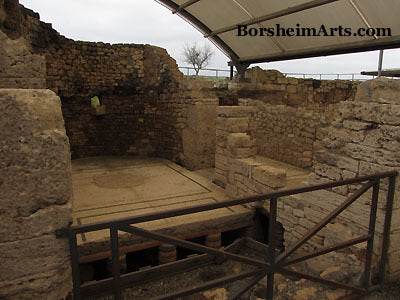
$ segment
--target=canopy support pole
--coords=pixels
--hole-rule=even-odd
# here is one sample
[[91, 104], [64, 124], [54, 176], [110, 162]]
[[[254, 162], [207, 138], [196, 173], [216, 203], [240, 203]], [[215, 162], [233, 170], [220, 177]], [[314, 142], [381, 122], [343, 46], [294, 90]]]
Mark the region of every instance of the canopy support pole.
[[382, 70], [383, 58], [383, 49], [381, 49], [379, 55], [378, 70], [378, 77], [381, 77]]
[[250, 63], [243, 63], [235, 62], [233, 63], [239, 75], [239, 80], [240, 82], [244, 82], [245, 78], [245, 73], [247, 69], [250, 65]]

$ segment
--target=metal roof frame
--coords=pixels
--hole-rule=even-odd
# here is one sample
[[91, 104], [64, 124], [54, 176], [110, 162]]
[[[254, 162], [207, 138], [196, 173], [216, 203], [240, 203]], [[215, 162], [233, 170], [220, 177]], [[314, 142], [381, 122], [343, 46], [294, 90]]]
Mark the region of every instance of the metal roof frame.
[[250, 20], [243, 22], [237, 23], [233, 25], [222, 28], [212, 31], [210, 35], [205, 35], [205, 37], [214, 36], [226, 32], [234, 30], [240, 25], [253, 25], [264, 21], [271, 20], [284, 16], [296, 13], [316, 7], [335, 2], [340, 0], [314, 0], [309, 2], [295, 6], [291, 7], [269, 14], [259, 17], [250, 19]]
[[270, 62], [296, 59], [316, 57], [333, 55], [354, 53], [378, 50], [385, 49], [400, 48], [400, 35], [391, 37], [378, 39], [379, 40], [370, 41], [368, 45], [363, 42], [353, 42], [345, 44], [335, 47], [329, 46], [310, 48], [304, 51], [286, 51], [284, 54], [280, 55], [264, 57], [257, 57], [245, 59], [239, 59], [239, 63], [246, 63], [250, 64], [257, 63]]
[[[171, 10], [172, 12], [177, 14], [205, 35], [209, 34], [213, 31], [195, 17], [185, 10], [185, 8], [201, 0], [194, 0], [188, 1], [184, 4], [180, 6], [170, 0], [155, 0]], [[220, 50], [230, 57], [231, 60], [235, 62], [239, 62], [239, 57], [223, 40], [216, 36], [208, 38], [209, 40], [215, 44]]]
[[241, 22], [219, 28], [213, 30], [205, 25], [206, 15], [203, 21], [196, 17], [188, 11], [195, 4], [201, 4], [202, 0], [188, 0], [179, 5], [174, 0], [155, 0], [170, 9], [173, 13], [178, 15], [191, 24], [228, 56], [229, 56], [235, 66], [239, 65], [244, 66], [249, 64], [285, 60], [305, 58], [369, 51], [383, 49], [400, 48], [400, 35], [382, 38], [375, 36], [370, 40], [355, 41], [311, 48], [292, 50], [287, 50], [283, 47], [279, 47], [281, 51], [280, 53], [243, 57], [233, 50], [232, 46], [217, 35], [237, 29], [237, 25], [249, 25], [260, 24], [261, 22], [273, 20], [281, 17], [301, 13], [317, 7], [321, 7], [325, 5], [342, 1], [342, 3], [347, 2], [351, 5], [361, 21], [367, 28], [371, 28], [371, 24], [356, 2], [358, 0], [313, 0], [277, 11], [257, 17], [250, 17], [249, 13], [242, 8], [250, 18]]
[[[381, 76], [389, 77], [393, 77], [400, 78], [400, 69], [387, 69], [385, 70], [381, 70]], [[362, 70], [361, 75], [375, 76], [379, 76], [379, 71], [363, 71]]]

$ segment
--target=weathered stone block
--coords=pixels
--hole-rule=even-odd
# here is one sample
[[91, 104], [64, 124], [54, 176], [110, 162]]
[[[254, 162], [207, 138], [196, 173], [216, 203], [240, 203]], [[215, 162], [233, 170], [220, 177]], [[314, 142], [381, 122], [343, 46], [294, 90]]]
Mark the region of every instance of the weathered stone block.
[[229, 148], [229, 153], [230, 157], [235, 158], [247, 158], [253, 156], [257, 154], [257, 149], [254, 147], [250, 148]]
[[[0, 88], [46, 88], [46, 65], [44, 57], [38, 55], [34, 55], [30, 53], [26, 45], [26, 41], [22, 38], [15, 40], [9, 39], [0, 29]], [[0, 11], [0, 20], [1, 18], [1, 9]]]
[[324, 246], [327, 247], [346, 241], [351, 239], [354, 238], [355, 234], [350, 230], [352, 229], [348, 227], [336, 222], [337, 223], [331, 223], [325, 226], [325, 235]]
[[361, 130], [365, 130], [370, 128], [375, 124], [373, 124], [369, 122], [365, 122], [357, 120], [344, 120], [343, 123], [344, 128], [345, 128], [358, 131]]
[[[0, 128], [5, 129], [0, 132], [0, 149], [2, 149], [2, 159], [0, 163], [0, 176], [3, 180], [2, 189], [7, 193], [2, 193], [4, 200], [3, 205], [11, 209], [6, 213], [11, 214], [16, 210], [20, 216], [28, 216], [43, 207], [54, 204], [59, 205], [67, 203], [71, 196], [70, 159], [68, 139], [66, 136], [59, 98], [53, 92], [46, 90], [12, 90], [2, 89], [0, 93]], [[27, 185], [27, 180], [36, 183]], [[16, 119], [18, 122], [16, 127]]]
[[304, 216], [304, 211], [299, 209], [293, 209], [293, 213], [296, 217], [303, 218]]
[[218, 118], [217, 121], [216, 125], [218, 129], [221, 129], [230, 132], [236, 133], [245, 132], [249, 131], [249, 128], [250, 118], [246, 117], [240, 117], [238, 118]]
[[376, 102], [384, 104], [386, 103], [395, 104], [400, 104], [400, 100], [399, 96], [400, 90], [400, 83], [396, 80], [384, 78], [375, 78], [377, 79], [367, 81], [362, 83], [358, 86], [357, 91], [355, 95], [355, 101], [366, 102]]
[[187, 122], [186, 127], [182, 132], [182, 140], [184, 156], [184, 166], [190, 170], [194, 170], [213, 167], [215, 163], [213, 155], [214, 155], [216, 147], [216, 130], [215, 126], [216, 120], [216, 113], [217, 99], [205, 99], [187, 107]]
[[316, 162], [318, 163], [325, 164], [333, 166], [337, 166], [338, 156], [333, 153], [332, 153], [325, 150], [321, 151], [318, 151], [316, 154]]
[[340, 169], [336, 167], [323, 164], [317, 164], [315, 167], [315, 172], [316, 174], [324, 177], [328, 177], [329, 179], [336, 180], [340, 180], [341, 178], [341, 169]]
[[4, 129], [0, 131], [0, 184], [2, 192], [0, 194], [0, 218], [4, 221], [0, 229], [0, 255], [2, 259], [0, 266], [0, 298], [15, 299], [56, 299], [65, 298], [71, 289], [71, 275], [68, 243], [66, 239], [55, 237], [55, 229], [67, 227], [71, 221], [71, 171], [69, 146], [65, 131], [60, 100], [53, 92], [46, 90], [28, 90], [0, 89], [0, 128]]
[[0, 281], [13, 280], [22, 277], [30, 276], [35, 274], [40, 277], [40, 273], [45, 273], [58, 268], [63, 268], [69, 264], [69, 251], [65, 251], [68, 247], [68, 241], [64, 239], [57, 240], [54, 233], [51, 235], [45, 235], [30, 239], [1, 243], [0, 246], [0, 252], [7, 259], [3, 259], [1, 267], [8, 271], [0, 273]]
[[14, 300], [27, 299], [43, 299], [47, 300], [60, 299], [65, 299], [71, 288], [70, 269], [68, 264], [55, 270], [54, 269], [46, 273], [41, 273], [41, 276], [34, 275], [23, 277], [9, 281], [0, 281], [0, 297], [6, 299]]
[[221, 117], [229, 117], [233, 118], [240, 117], [248, 117], [252, 115], [257, 110], [253, 107], [237, 106], [218, 106], [217, 109], [217, 115]]
[[249, 172], [249, 165], [245, 162], [242, 161], [242, 159], [232, 159], [231, 161], [230, 168], [236, 173], [246, 176], [248, 176]]
[[72, 210], [70, 205], [53, 205], [40, 209], [29, 216], [16, 216], [13, 214], [1, 214], [3, 226], [0, 227], [0, 242], [8, 242], [17, 239], [23, 239], [37, 237], [47, 234], [53, 234], [57, 228], [58, 229], [67, 227], [72, 221], [71, 214]]
[[252, 174], [252, 178], [261, 183], [271, 187], [274, 188], [278, 188], [282, 187], [286, 185], [286, 174], [284, 170], [275, 168], [270, 166], [259, 166], [254, 168]]
[[290, 93], [297, 93], [297, 87], [294, 85], [288, 85], [287, 88], [287, 92]]
[[228, 140], [227, 138], [228, 145], [232, 147], [243, 148], [251, 147], [255, 145], [255, 140], [251, 140], [250, 136], [246, 133], [233, 133], [228, 135]]

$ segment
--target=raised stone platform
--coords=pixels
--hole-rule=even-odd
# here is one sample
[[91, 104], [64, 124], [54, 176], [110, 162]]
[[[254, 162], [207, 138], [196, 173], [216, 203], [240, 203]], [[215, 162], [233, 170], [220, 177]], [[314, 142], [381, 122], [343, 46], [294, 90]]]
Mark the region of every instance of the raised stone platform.
[[[208, 172], [191, 172], [167, 160], [155, 158], [141, 158], [129, 157], [98, 157], [72, 160], [73, 208], [73, 219], [74, 225], [111, 220], [126, 217], [158, 212], [196, 205], [223, 201], [229, 199], [224, 190], [212, 183], [208, 177]], [[139, 224], [140, 227], [150, 230], [154, 230], [175, 236], [189, 237], [223, 229], [243, 227], [249, 224], [251, 215], [250, 210], [240, 206], [236, 206], [183, 216], [153, 221]], [[82, 261], [88, 261], [103, 256], [93, 255], [102, 251], [104, 257], [110, 249], [109, 240], [109, 232], [104, 230], [78, 235], [79, 255], [88, 257]], [[128, 234], [120, 233], [120, 242], [122, 247], [126, 247], [125, 252], [132, 250], [135, 245], [151, 242], [139, 237]]]

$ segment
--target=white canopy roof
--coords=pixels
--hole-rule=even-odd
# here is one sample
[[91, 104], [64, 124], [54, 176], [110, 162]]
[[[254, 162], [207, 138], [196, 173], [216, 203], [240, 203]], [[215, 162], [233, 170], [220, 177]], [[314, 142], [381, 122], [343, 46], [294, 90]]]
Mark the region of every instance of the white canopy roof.
[[[254, 63], [339, 54], [400, 47], [400, 0], [252, 0], [156, 0], [192, 24], [222, 50], [237, 65], [244, 65]], [[238, 36], [238, 25], [246, 25], [250, 28], [269, 28], [276, 30], [276, 25], [285, 28], [316, 28], [317, 33], [323, 25], [330, 33], [330, 28], [351, 28], [351, 36], [339, 36], [338, 32], [331, 36]], [[357, 36], [356, 34], [359, 28], [390, 28], [391, 36]]]

